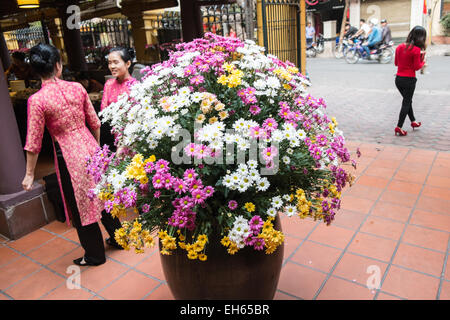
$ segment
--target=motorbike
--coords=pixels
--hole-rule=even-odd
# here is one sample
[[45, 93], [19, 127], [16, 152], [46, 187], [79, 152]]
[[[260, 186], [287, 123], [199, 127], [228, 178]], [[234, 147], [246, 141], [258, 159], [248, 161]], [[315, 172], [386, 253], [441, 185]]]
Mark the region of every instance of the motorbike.
[[357, 63], [361, 59], [365, 59], [371, 61], [377, 60], [380, 63], [386, 64], [391, 62], [394, 55], [393, 45], [392, 41], [387, 44], [376, 45], [374, 49], [371, 50], [369, 56], [365, 51], [362, 45], [362, 41], [356, 40], [354, 45], [348, 48], [347, 52], [345, 56], [345, 59], [347, 63], [353, 64]]
[[316, 57], [316, 55], [322, 53], [324, 50], [324, 39], [322, 34], [319, 34], [318, 39], [317, 37], [317, 42], [313, 42], [306, 47], [306, 53], [307, 57]]
[[319, 54], [324, 52], [324, 40], [323, 35], [319, 33], [319, 35], [317, 41], [316, 50], [318, 54], [319, 52]]
[[316, 46], [315, 47], [315, 42], [311, 42], [311, 43], [307, 45], [306, 50], [306, 56], [309, 57], [316, 57], [317, 53]]
[[339, 59], [343, 58], [346, 54], [348, 50], [349, 46], [351, 46], [351, 43], [349, 39], [345, 38], [343, 38], [341, 44], [339, 44], [339, 38], [336, 38], [336, 44], [334, 50], [334, 54], [335, 58]]

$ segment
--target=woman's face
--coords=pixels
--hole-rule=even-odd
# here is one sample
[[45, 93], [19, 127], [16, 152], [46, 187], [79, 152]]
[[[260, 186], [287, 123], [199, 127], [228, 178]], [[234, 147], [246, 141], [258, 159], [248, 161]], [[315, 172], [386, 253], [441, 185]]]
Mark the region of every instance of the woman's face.
[[128, 69], [131, 65], [131, 61], [124, 62], [119, 52], [117, 51], [112, 51], [108, 56], [108, 66], [110, 71], [113, 76], [119, 79], [122, 79], [129, 75], [129, 73]]

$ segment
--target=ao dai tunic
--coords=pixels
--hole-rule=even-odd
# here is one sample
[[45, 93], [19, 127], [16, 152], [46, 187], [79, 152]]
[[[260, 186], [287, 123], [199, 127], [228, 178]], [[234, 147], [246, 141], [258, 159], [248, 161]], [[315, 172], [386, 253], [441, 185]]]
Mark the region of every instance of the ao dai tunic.
[[137, 80], [132, 77], [130, 77], [122, 82], [120, 82], [115, 78], [107, 80], [104, 86], [102, 101], [100, 110], [102, 110], [114, 102], [117, 102], [118, 98], [121, 94], [125, 93], [129, 94], [129, 90], [130, 86], [134, 84]]
[[[26, 143], [24, 149], [33, 153], [40, 153], [44, 129], [46, 125], [49, 133], [59, 144], [69, 173], [74, 191], [81, 222], [83, 226], [97, 222], [101, 217], [102, 205], [99, 199], [90, 200], [87, 195], [87, 191], [95, 186], [93, 179], [86, 171], [86, 157], [93, 155], [99, 144], [86, 126], [86, 121], [92, 130], [99, 128], [100, 123], [93, 106], [86, 91], [82, 85], [76, 82], [68, 82], [56, 78], [42, 82], [42, 88], [28, 99], [28, 129]], [[56, 156], [55, 157], [55, 165], [61, 190], [62, 190]], [[67, 222], [69, 221], [67, 208], [62, 191]]]

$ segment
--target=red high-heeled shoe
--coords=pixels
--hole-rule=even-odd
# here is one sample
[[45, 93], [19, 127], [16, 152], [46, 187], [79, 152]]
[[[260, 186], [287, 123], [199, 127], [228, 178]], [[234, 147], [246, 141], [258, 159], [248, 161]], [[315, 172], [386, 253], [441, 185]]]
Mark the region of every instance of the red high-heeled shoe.
[[416, 123], [418, 122], [411, 122], [411, 126], [413, 129], [413, 131], [416, 127], [417, 128], [421, 126], [421, 122]]
[[395, 130], [395, 135], [399, 134], [401, 136], [405, 136], [407, 135], [407, 131], [400, 129], [402, 128], [396, 127]]

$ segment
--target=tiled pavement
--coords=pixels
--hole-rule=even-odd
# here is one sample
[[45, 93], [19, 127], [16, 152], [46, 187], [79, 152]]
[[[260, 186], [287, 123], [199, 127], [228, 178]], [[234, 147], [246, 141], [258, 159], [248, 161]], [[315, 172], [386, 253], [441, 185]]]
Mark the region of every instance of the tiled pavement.
[[[356, 173], [357, 179], [356, 184], [344, 192], [342, 208], [333, 224], [328, 227], [318, 222], [282, 217], [282, 227], [286, 235], [284, 263], [275, 299], [450, 299], [450, 264], [448, 260], [450, 227], [450, 153], [416, 149], [395, 146], [351, 142], [349, 146], [353, 152], [359, 147], [362, 153]], [[0, 238], [0, 299], [173, 299], [161, 271], [159, 256], [156, 248], [140, 255], [131, 252], [107, 250], [108, 261], [103, 266], [82, 268], [80, 290], [70, 290], [66, 288], [67, 269], [73, 259], [83, 255], [75, 230], [60, 222], [54, 222], [16, 241]], [[367, 282], [376, 278], [378, 270], [381, 290], [367, 288]]]

